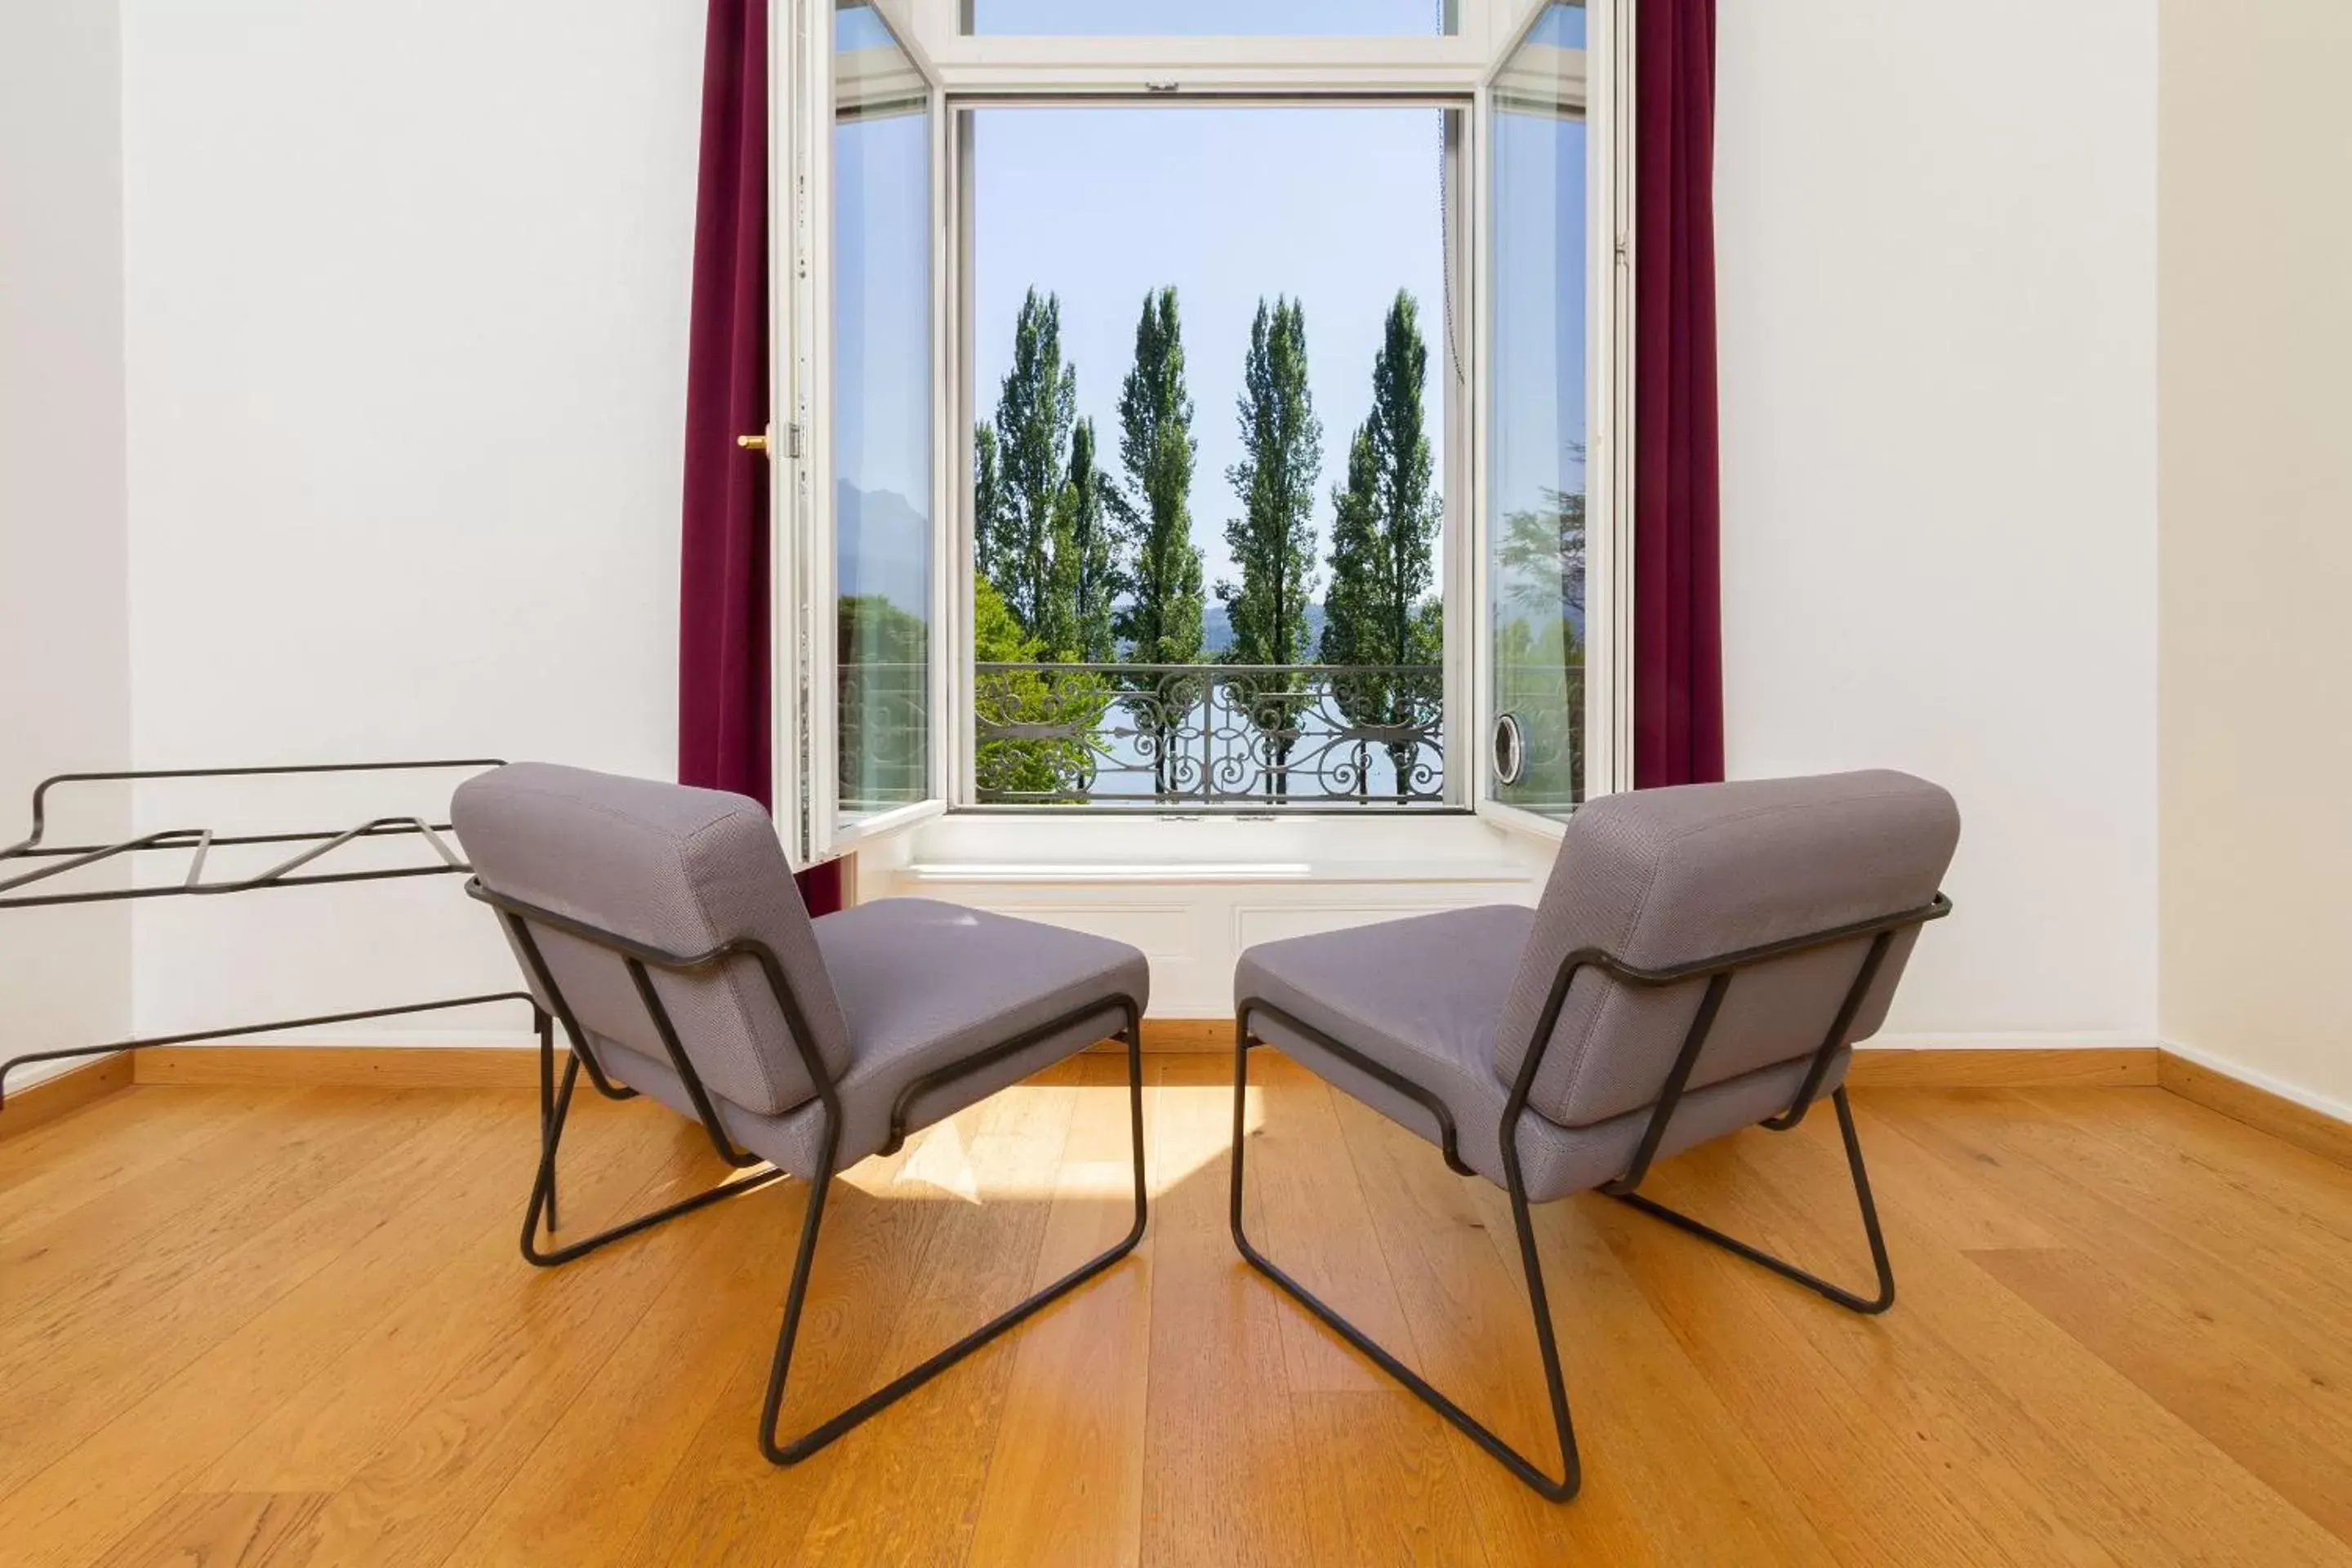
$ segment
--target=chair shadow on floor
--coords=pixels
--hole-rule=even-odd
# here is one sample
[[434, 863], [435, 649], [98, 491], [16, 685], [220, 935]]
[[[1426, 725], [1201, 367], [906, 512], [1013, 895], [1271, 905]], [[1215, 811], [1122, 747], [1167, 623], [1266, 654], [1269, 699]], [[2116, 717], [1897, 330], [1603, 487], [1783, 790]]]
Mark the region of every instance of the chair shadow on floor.
[[[777, 1469], [751, 1440], [806, 1193], [796, 1180], [772, 1184], [549, 1272], [520, 1261], [515, 1231], [538, 1148], [534, 1095], [478, 1089], [135, 1088], [0, 1151], [0, 1373], [24, 1396], [0, 1411], [0, 1554], [12, 1563], [269, 1562], [1118, 1564], [1648, 1562], [2348, 1561], [2339, 1408], [2346, 1352], [2326, 1331], [2352, 1279], [2341, 1244], [2347, 1173], [2158, 1089], [1867, 1089], [1854, 1099], [1905, 1300], [1867, 1320], [1604, 1198], [1580, 1195], [1532, 1211], [1587, 1472], [1573, 1505], [1547, 1504], [1239, 1259], [1226, 1225], [1231, 1058], [1147, 1058], [1153, 1211], [1149, 1237], [1129, 1258], [802, 1465]], [[824, 1235], [787, 1419], [824, 1414], [962, 1332], [1125, 1224], [1123, 1060], [1082, 1055], [844, 1174]], [[1516, 1446], [1549, 1461], [1542, 1383], [1502, 1192], [1448, 1172], [1428, 1144], [1271, 1052], [1255, 1053], [1249, 1112], [1249, 1233], [1301, 1279]], [[1836, 1279], [1866, 1270], [1834, 1123], [1820, 1115], [1788, 1133], [1743, 1132], [1659, 1163], [1644, 1190]], [[565, 1141], [564, 1226], [576, 1236], [713, 1180], [722, 1170], [697, 1126], [651, 1104], [589, 1102]]]
[[[743, 1432], [759, 1400], [760, 1345], [772, 1331], [807, 1191], [790, 1178], [532, 1280], [534, 1292], [600, 1294], [598, 1276], [663, 1231], [684, 1255], [667, 1293], [691, 1292], [733, 1351], [730, 1366], [687, 1359], [699, 1423], [634, 1523], [641, 1544], [698, 1542], [757, 1495], [767, 1547], [822, 1562], [881, 1542], [902, 1561], [953, 1560], [962, 1541], [975, 1562], [1119, 1561], [1141, 1532], [1279, 1561], [1330, 1561], [1330, 1540], [1410, 1500], [1408, 1531], [1494, 1509], [1538, 1542], [1577, 1538], [1541, 1501], [1242, 1260], [1228, 1232], [1231, 1066], [1199, 1058], [1149, 1058], [1145, 1065], [1152, 1224], [1138, 1251], [793, 1470], [762, 1475]], [[1090, 1054], [1044, 1072], [837, 1178], [814, 1268], [785, 1428], [838, 1407], [1116, 1240], [1130, 1216], [1124, 1060]], [[1448, 1172], [1430, 1144], [1261, 1047], [1247, 1103], [1249, 1233], [1296, 1276], [1527, 1454], [1559, 1459], [1507, 1199], [1489, 1183]], [[1588, 1447], [1611, 1463], [1654, 1398], [1616, 1358], [1632, 1321], [1647, 1331], [1651, 1360], [1668, 1356], [1675, 1311], [1785, 1289], [1812, 1310], [1822, 1306], [1780, 1280], [1732, 1280], [1741, 1264], [1591, 1194], [1535, 1210], [1567, 1375]], [[1803, 1219], [1802, 1203], [1834, 1192], [1843, 1160], [1818, 1131], [1772, 1138], [1747, 1134], [1658, 1165], [1651, 1186], [1678, 1205], [1740, 1226], [1764, 1244], [1832, 1271], [1869, 1268], [1859, 1237], [1827, 1238]], [[723, 1173], [697, 1128], [653, 1107], [602, 1106], [603, 1119], [662, 1118], [658, 1179], [609, 1205], [615, 1214], [692, 1191]], [[1681, 1292], [1663, 1326], [1643, 1295], [1650, 1276]], [[604, 1222], [583, 1191], [554, 1240]], [[1768, 1191], [1783, 1165], [1792, 1184], [1787, 1203]]]

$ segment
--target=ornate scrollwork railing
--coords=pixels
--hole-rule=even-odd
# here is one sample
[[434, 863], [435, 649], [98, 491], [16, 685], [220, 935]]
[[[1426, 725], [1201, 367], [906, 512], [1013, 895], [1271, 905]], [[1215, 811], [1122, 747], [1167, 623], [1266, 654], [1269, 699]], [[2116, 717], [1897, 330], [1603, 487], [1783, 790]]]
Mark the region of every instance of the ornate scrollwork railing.
[[1428, 805], [1443, 801], [1444, 670], [1441, 666], [1302, 666], [982, 663], [975, 670], [975, 772], [978, 797], [983, 804], [1118, 803], [1168, 805]]

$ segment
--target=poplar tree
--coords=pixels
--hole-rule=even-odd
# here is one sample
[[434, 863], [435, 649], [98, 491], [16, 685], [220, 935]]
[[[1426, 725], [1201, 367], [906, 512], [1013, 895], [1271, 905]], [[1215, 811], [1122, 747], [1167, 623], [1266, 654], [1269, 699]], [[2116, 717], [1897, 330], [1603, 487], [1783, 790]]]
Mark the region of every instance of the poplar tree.
[[989, 549], [983, 565], [1017, 620], [1032, 635], [1042, 635], [1051, 613], [1054, 515], [1064, 479], [1064, 457], [1075, 419], [1075, 371], [1062, 361], [1058, 296], [1039, 297], [1034, 287], [1027, 293], [1016, 321], [1012, 364], [1003, 381], [994, 420], [1000, 489], [996, 515], [987, 524]]
[[[1227, 608], [1235, 638], [1228, 659], [1240, 664], [1290, 666], [1306, 659], [1315, 562], [1312, 512], [1321, 462], [1321, 427], [1313, 412], [1302, 306], [1279, 295], [1270, 308], [1262, 298], [1253, 323], [1237, 409], [1244, 455], [1226, 476], [1245, 510], [1226, 526], [1227, 543], [1242, 574], [1240, 583], [1219, 582], [1216, 594]], [[1286, 761], [1297, 733], [1294, 676], [1279, 675], [1254, 680], [1244, 696], [1249, 717], [1265, 735], [1271, 795], [1286, 797]]]
[[[1325, 616], [1318, 654], [1320, 663], [1336, 668], [1331, 676], [1335, 700], [1348, 724], [1360, 729], [1385, 723], [1392, 704], [1392, 678], [1386, 667], [1393, 663], [1379, 634], [1384, 590], [1379, 567], [1379, 459], [1368, 424], [1358, 427], [1349, 442], [1346, 482], [1333, 489], [1334, 519], [1329, 558], [1330, 581], [1324, 598]], [[1360, 742], [1354, 764], [1358, 796], [1369, 795], [1368, 749]]]
[[1001, 574], [1000, 560], [1006, 531], [1003, 525], [1003, 494], [998, 445], [993, 426], [984, 422], [975, 425], [973, 454], [974, 560], [982, 574], [993, 583]]
[[[1127, 562], [1125, 602], [1114, 613], [1114, 637], [1125, 644], [1125, 660], [1132, 665], [1192, 665], [1202, 655], [1204, 603], [1202, 555], [1192, 541], [1189, 496], [1197, 459], [1177, 291], [1166, 286], [1146, 294], [1136, 330], [1133, 359], [1119, 398], [1120, 458], [1126, 483], [1105, 497], [1119, 517]], [[1182, 710], [1200, 700], [1196, 683], [1140, 675], [1129, 679], [1128, 705], [1140, 731], [1149, 735], [1157, 794], [1171, 790], [1170, 750]]]
[[1106, 503], [1108, 482], [1097, 463], [1093, 420], [1081, 418], [1074, 425], [1067, 469], [1055, 496], [1051, 541], [1050, 581], [1038, 633], [1050, 658], [1092, 663], [1108, 662], [1115, 654], [1112, 603], [1119, 586]]
[[[1379, 457], [1368, 425], [1358, 426], [1349, 443], [1346, 481], [1333, 489], [1334, 521], [1328, 561], [1331, 574], [1325, 598], [1325, 618], [1318, 654], [1321, 663], [1340, 666], [1377, 666], [1390, 661], [1378, 631], [1385, 589], [1381, 580], [1379, 538]], [[1360, 725], [1375, 721], [1363, 713], [1358, 693], [1364, 689], [1352, 686], [1342, 696], [1342, 705], [1351, 721]]]
[[1192, 542], [1189, 497], [1199, 446], [1191, 430], [1194, 409], [1188, 393], [1177, 291], [1164, 287], [1146, 296], [1136, 331], [1133, 363], [1124, 381], [1119, 404], [1121, 460], [1126, 488], [1107, 497], [1119, 514], [1130, 559], [1127, 601], [1115, 616], [1115, 635], [1128, 645], [1128, 661], [1142, 664], [1192, 663], [1202, 652], [1203, 600], [1202, 552]]
[[[1438, 695], [1439, 679], [1403, 668], [1442, 662], [1441, 605], [1434, 599], [1435, 544], [1442, 522], [1424, 404], [1428, 355], [1412, 295], [1400, 289], [1387, 315], [1372, 370], [1372, 410], [1351, 441], [1347, 482], [1334, 492], [1335, 521], [1320, 658], [1328, 664], [1370, 667], [1378, 672], [1343, 678], [1336, 695], [1345, 716], [1359, 727], [1404, 727]], [[1415, 745], [1390, 744], [1401, 799], [1409, 793], [1408, 775]]]

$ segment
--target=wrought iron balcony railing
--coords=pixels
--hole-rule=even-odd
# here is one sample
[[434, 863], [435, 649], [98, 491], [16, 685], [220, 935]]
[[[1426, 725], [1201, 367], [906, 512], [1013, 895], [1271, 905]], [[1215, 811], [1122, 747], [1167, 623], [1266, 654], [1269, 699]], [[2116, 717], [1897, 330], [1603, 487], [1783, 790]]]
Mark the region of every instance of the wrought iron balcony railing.
[[1119, 803], [1164, 805], [1432, 805], [1444, 798], [1442, 666], [1303, 666], [982, 663], [975, 669], [975, 783], [982, 804]]

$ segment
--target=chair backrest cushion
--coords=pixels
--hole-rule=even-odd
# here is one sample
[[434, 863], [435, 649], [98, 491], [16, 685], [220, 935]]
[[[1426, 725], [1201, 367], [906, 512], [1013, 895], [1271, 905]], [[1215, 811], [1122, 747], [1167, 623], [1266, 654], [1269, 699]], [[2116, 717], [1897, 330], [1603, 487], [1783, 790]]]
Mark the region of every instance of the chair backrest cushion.
[[[772, 822], [764, 808], [743, 795], [528, 762], [505, 766], [468, 780], [453, 795], [452, 822], [479, 879], [490, 890], [667, 952], [692, 956], [738, 939], [754, 939], [774, 951], [824, 1063], [836, 1076], [846, 1069], [850, 1049], [841, 1010]], [[816, 1090], [758, 960], [744, 955], [695, 973], [646, 970], [691, 1063], [709, 1091], [752, 1111], [775, 1116], [810, 1100]], [[538, 921], [530, 930], [566, 1004], [582, 1029], [666, 1063], [667, 1050], [620, 955]], [[524, 972], [542, 1006], [553, 1008], [525, 963]]]
[[[1874, 772], [1643, 790], [1592, 800], [1569, 822], [1498, 1030], [1493, 1065], [1505, 1082], [1514, 1082], [1563, 960], [1580, 949], [1599, 949], [1639, 968], [1662, 969], [1919, 908], [1933, 900], [1958, 842], [1958, 810], [1938, 786], [1898, 772]], [[1696, 1017], [1706, 982], [1640, 988], [1587, 966], [1573, 980], [1529, 1095], [1529, 1107], [1560, 1125], [1584, 1126], [1654, 1103]], [[1823, 1042], [1871, 945], [1865, 938], [1758, 965], [1735, 975], [1688, 1082], [1695, 1089], [1814, 1052]], [[1896, 935], [1844, 1038], [1849, 1044], [1878, 1030], [1918, 931], [1915, 927]]]

